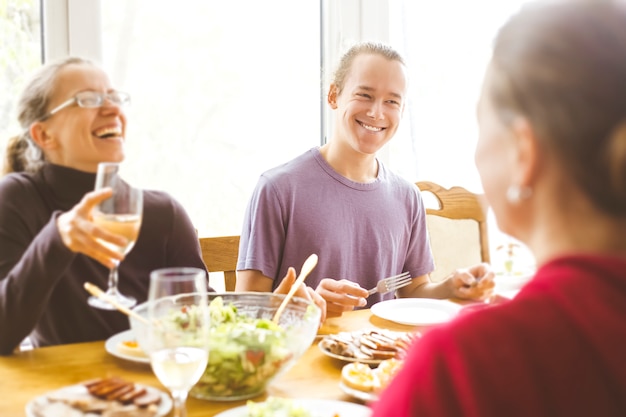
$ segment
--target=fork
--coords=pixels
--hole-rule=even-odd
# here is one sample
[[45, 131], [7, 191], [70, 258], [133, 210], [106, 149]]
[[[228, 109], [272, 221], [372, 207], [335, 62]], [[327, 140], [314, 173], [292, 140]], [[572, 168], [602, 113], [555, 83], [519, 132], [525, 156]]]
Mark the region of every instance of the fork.
[[373, 294], [378, 293], [384, 294], [389, 292], [394, 291], [407, 285], [411, 283], [412, 279], [408, 271], [404, 273], [386, 278], [379, 281], [376, 286], [368, 291], [368, 296]]

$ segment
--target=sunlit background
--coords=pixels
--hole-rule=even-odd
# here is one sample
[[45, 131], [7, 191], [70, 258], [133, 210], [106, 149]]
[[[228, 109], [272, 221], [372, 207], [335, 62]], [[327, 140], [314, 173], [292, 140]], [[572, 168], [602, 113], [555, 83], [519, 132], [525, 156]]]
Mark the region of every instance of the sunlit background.
[[[323, 143], [332, 121], [324, 105], [327, 85], [338, 56], [354, 42], [363, 39], [388, 41], [405, 55], [410, 71], [410, 98], [400, 131], [379, 156], [387, 164], [410, 181], [430, 180], [447, 187], [457, 185], [479, 193], [483, 191], [472, 160], [477, 134], [475, 107], [483, 74], [496, 30], [526, 1], [519, 0], [431, 1], [401, 0], [268, 0], [190, 1], [175, 3], [163, 0], [88, 0], [95, 7], [83, 17], [82, 11], [72, 13], [72, 8], [86, 8], [83, 2], [69, 0], [0, 0], [0, 145], [3, 150], [6, 138], [19, 132], [14, 105], [27, 77], [42, 63], [47, 35], [41, 31], [42, 16], [55, 15], [60, 3], [69, 9], [68, 16], [85, 21], [70, 23], [76, 32], [88, 27], [91, 32], [70, 35], [78, 39], [94, 37], [96, 47], [87, 51], [107, 70], [117, 88], [131, 93], [126, 169], [131, 183], [146, 188], [162, 189], [173, 195], [186, 207], [201, 236], [239, 235], [246, 204], [260, 173]], [[505, 253], [496, 248], [513, 240], [499, 233], [492, 218], [490, 232], [493, 265], [498, 269]], [[526, 251], [520, 252], [525, 267], [533, 261]]]

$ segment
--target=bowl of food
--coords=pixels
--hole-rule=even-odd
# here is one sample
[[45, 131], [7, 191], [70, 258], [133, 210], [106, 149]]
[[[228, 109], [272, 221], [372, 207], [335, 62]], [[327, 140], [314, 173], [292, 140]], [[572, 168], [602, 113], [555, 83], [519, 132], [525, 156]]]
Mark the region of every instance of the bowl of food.
[[[277, 377], [289, 369], [311, 345], [315, 337], [320, 321], [321, 311], [315, 304], [304, 299], [296, 297], [292, 298], [276, 323], [271, 320], [285, 296], [280, 294], [253, 292], [209, 293], [209, 307], [211, 320], [209, 360], [204, 373], [197, 384], [189, 391], [192, 397], [216, 401], [235, 401], [255, 397], [265, 392], [268, 385]], [[145, 343], [146, 331], [146, 323], [129, 315], [130, 325], [140, 346]], [[134, 312], [143, 318], [148, 316], [148, 303], [143, 303], [133, 308]], [[173, 317], [180, 318], [180, 312], [173, 312]]]

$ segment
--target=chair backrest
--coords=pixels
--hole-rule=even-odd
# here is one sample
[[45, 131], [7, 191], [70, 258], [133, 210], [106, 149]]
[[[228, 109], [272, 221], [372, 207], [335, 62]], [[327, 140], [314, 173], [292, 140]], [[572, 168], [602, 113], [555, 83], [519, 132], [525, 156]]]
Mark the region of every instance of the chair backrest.
[[[490, 262], [487, 225], [487, 204], [483, 195], [473, 193], [461, 187], [454, 187], [447, 189], [435, 183], [427, 181], [420, 181], [415, 184], [422, 192], [423, 198], [426, 204], [426, 218], [431, 247], [435, 261], [435, 270], [431, 275], [431, 280], [437, 282], [443, 279], [456, 269], [470, 266], [482, 262]], [[428, 206], [428, 192], [435, 197], [438, 207], [432, 208]]]
[[220, 237], [202, 237], [198, 239], [201, 247], [203, 260], [209, 272], [224, 272], [225, 291], [234, 291], [236, 282], [236, 268], [238, 256], [239, 242], [239, 236], [222, 236]]

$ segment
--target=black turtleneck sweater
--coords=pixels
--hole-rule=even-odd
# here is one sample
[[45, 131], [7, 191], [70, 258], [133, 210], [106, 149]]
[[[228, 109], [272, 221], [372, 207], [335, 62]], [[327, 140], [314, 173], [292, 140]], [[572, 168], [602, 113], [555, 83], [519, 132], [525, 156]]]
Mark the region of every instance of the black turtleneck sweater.
[[[0, 179], [0, 355], [10, 354], [29, 333], [35, 347], [59, 344], [101, 340], [129, 328], [128, 318], [120, 312], [96, 309], [87, 304], [88, 294], [82, 286], [88, 281], [105, 290], [107, 286], [109, 269], [85, 255], [72, 252], [63, 244], [56, 225], [58, 215], [70, 209], [79, 202], [85, 193], [94, 189], [95, 175], [48, 163], [36, 174], [14, 173]], [[119, 265], [119, 288], [123, 294], [133, 296], [141, 303], [147, 299], [150, 272], [163, 267], [187, 266], [205, 269], [195, 229], [183, 207], [165, 192], [145, 190], [144, 195], [143, 219], [138, 239], [133, 249]]]

